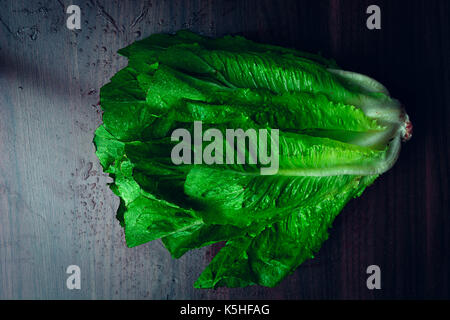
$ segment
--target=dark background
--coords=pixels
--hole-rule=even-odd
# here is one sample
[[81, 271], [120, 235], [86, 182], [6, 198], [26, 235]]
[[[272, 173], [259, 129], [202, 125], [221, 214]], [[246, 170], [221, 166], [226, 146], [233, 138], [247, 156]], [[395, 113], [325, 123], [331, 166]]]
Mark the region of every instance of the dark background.
[[[105, 1], [58, 0], [26, 1], [0, 1], [0, 299], [143, 298], [155, 299], [234, 298], [299, 299], [359, 299], [450, 298], [449, 147], [450, 59], [450, 1], [361, 1], [351, 0], [307, 1]], [[92, 145], [93, 133], [102, 120], [98, 105], [100, 87], [128, 62], [115, 53], [118, 49], [154, 33], [188, 29], [207, 35], [241, 34], [253, 40], [316, 52], [335, 59], [342, 68], [366, 74], [385, 84], [393, 96], [402, 101], [414, 125], [414, 138], [404, 145], [399, 161], [358, 199], [351, 201], [335, 221], [328, 240], [314, 259], [305, 263], [275, 289], [253, 287], [242, 289], [194, 290], [191, 285], [217, 251], [217, 246], [193, 251], [174, 261], [158, 240], [136, 248], [126, 248], [122, 230], [115, 218], [118, 200], [105, 185], [110, 179], [101, 170]], [[68, 16], [64, 10], [70, 3], [81, 6], [82, 22], [80, 31], [69, 31], [65, 25]], [[381, 266], [382, 290], [369, 291], [366, 286], [366, 267], [373, 264]], [[366, 28], [366, 9], [371, 3], [381, 6], [382, 29], [371, 31]], [[82, 289], [70, 291], [65, 286], [67, 266], [72, 264], [81, 266]]]

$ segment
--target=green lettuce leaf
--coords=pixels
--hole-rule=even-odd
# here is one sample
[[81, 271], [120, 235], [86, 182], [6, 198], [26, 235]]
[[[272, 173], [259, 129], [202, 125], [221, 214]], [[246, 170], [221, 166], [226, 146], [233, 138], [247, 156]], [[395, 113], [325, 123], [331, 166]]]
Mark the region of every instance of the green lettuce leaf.
[[[391, 168], [399, 155], [401, 139], [410, 138], [411, 125], [399, 102], [391, 97], [386, 88], [375, 80], [361, 74], [340, 70], [334, 62], [313, 54], [250, 41], [242, 37], [206, 38], [187, 31], [181, 31], [174, 35], [156, 34], [120, 50], [129, 60], [129, 65], [111, 78], [111, 82], [101, 88], [100, 96], [104, 122], [96, 131], [94, 139], [96, 153], [103, 168], [115, 181], [109, 186], [120, 199], [117, 217], [124, 228], [127, 245], [132, 247], [160, 238], [173, 257], [178, 258], [188, 251], [222, 241], [227, 242], [194, 284], [196, 288], [239, 287], [251, 285], [275, 286], [319, 250], [335, 217], [350, 199], [357, 197], [380, 175]], [[194, 161], [174, 164], [172, 154], [180, 142], [173, 139], [174, 130], [182, 130], [195, 138], [200, 121], [202, 132], [216, 132], [217, 136], [187, 145], [182, 154]], [[243, 134], [265, 131], [267, 140], [276, 143], [268, 147], [260, 135], [254, 145], [236, 143], [225, 138], [229, 129], [241, 129]], [[208, 163], [195, 161], [199, 150], [209, 150], [216, 159], [223, 158], [223, 162]], [[277, 169], [268, 169], [268, 159], [256, 155], [276, 154]], [[234, 152], [233, 156], [227, 157], [230, 150]]]

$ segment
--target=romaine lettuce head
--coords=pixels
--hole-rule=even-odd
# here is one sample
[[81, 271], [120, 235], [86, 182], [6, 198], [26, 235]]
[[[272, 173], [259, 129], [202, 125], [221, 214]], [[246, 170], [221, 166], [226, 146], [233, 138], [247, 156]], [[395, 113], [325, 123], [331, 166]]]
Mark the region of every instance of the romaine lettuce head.
[[[399, 155], [401, 139], [409, 139], [412, 125], [399, 102], [391, 97], [383, 85], [364, 75], [341, 70], [332, 62], [315, 55], [284, 48], [256, 43], [241, 37], [207, 38], [183, 30], [175, 35], [156, 34], [118, 51], [129, 59], [129, 65], [120, 71], [100, 91], [104, 123], [96, 131], [94, 141], [101, 166], [114, 180], [111, 188], [121, 199], [117, 216], [125, 230], [127, 246], [133, 247], [160, 238], [173, 257], [178, 258], [189, 250], [222, 241], [227, 242], [194, 284], [196, 288], [241, 287], [256, 284], [273, 287], [319, 250], [335, 217], [350, 199], [357, 197], [380, 175], [392, 167]], [[278, 167], [274, 174], [262, 174], [264, 164], [251, 162], [250, 144], [231, 146], [236, 152], [245, 155], [246, 163], [174, 163], [171, 157], [173, 149], [179, 142], [172, 140], [172, 133], [178, 128], [195, 136], [195, 121], [201, 122], [203, 131], [214, 129], [225, 137], [227, 129], [266, 130], [270, 140], [276, 129], [278, 137], [277, 154]], [[217, 157], [225, 155], [229, 142], [224, 137], [214, 153]], [[191, 151], [208, 148], [209, 141], [202, 140]]]

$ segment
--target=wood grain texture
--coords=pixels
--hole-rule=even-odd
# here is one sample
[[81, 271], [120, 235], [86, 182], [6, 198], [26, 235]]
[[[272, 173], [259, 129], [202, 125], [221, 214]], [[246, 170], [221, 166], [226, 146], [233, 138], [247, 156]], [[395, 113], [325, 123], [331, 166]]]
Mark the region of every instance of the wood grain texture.
[[[16, 1], [0, 0], [0, 299], [212, 299], [227, 298], [278, 299], [355, 299], [450, 298], [449, 143], [450, 69], [450, 1], [361, 1], [357, 0], [301, 1], [116, 1], [76, 1], [82, 11], [82, 30], [70, 32], [65, 26], [67, 0]], [[92, 145], [93, 133], [101, 122], [101, 114], [97, 105], [99, 88], [128, 62], [116, 54], [118, 49], [153, 33], [174, 31], [187, 28], [206, 35], [241, 34], [253, 40], [296, 48], [334, 58], [341, 67], [370, 75], [385, 84], [394, 96], [403, 102], [415, 126], [414, 138], [404, 146], [398, 164], [370, 187], [361, 198], [352, 201], [336, 219], [329, 238], [314, 260], [308, 261], [276, 288], [253, 287], [241, 289], [195, 290], [191, 285], [219, 248], [215, 246], [190, 252], [179, 260], [173, 260], [158, 241], [130, 249], [125, 247], [123, 231], [114, 217], [119, 200], [105, 186], [109, 179], [101, 170]], [[82, 289], [70, 291], [65, 288], [66, 267], [71, 264], [80, 265], [82, 273]], [[366, 267], [372, 264], [380, 265], [382, 272], [382, 290], [371, 291], [366, 288]], [[370, 31], [365, 27], [368, 4], [378, 4], [382, 11], [382, 30]]]

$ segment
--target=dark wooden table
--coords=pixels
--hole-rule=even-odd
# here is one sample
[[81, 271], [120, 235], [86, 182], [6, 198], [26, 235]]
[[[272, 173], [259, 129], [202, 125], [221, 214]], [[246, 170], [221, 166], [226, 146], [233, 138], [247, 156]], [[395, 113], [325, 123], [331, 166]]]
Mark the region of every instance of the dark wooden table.
[[[117, 298], [181, 299], [186, 298], [347, 299], [450, 298], [450, 251], [449, 170], [450, 37], [449, 1], [371, 1], [343, 0], [315, 1], [105, 1], [73, 1], [81, 7], [81, 31], [67, 30], [65, 7], [72, 3], [68, 0], [15, 1], [0, 0], [0, 298], [28, 299]], [[138, 39], [159, 32], [171, 32], [186, 28], [207, 35], [241, 34], [253, 40], [292, 47], [333, 57], [341, 67], [370, 75], [385, 84], [394, 96], [403, 102], [415, 126], [414, 138], [405, 145], [396, 166], [383, 176], [358, 199], [351, 201], [334, 223], [329, 239], [314, 259], [306, 263], [275, 289], [253, 287], [242, 289], [197, 290], [192, 288], [193, 282], [218, 249], [214, 246], [189, 253], [179, 260], [173, 260], [158, 241], [131, 249], [125, 246], [123, 232], [114, 215], [119, 202], [106, 185], [110, 178], [103, 174], [94, 152], [93, 133], [101, 122], [101, 114], [97, 105], [100, 87], [128, 62], [115, 51]], [[370, 291], [366, 286], [366, 267], [373, 264], [381, 267], [382, 289]], [[366, 29], [366, 9], [372, 3], [381, 7], [382, 30]], [[81, 267], [81, 290], [67, 290], [65, 269], [72, 263]]]

